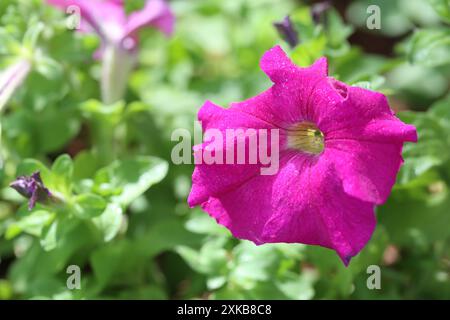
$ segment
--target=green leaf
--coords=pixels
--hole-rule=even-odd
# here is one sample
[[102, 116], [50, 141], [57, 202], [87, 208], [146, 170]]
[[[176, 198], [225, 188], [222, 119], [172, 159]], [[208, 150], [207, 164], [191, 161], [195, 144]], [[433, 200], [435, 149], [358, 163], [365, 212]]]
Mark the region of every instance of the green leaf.
[[394, 192], [387, 203], [379, 208], [379, 219], [384, 225], [388, 231], [391, 239], [396, 243], [403, 245], [410, 245], [415, 241], [422, 241], [422, 239], [429, 243], [440, 240], [446, 240], [450, 235], [450, 216], [447, 211], [450, 205], [450, 198], [449, 193], [444, 184], [441, 190], [435, 193], [431, 193], [430, 190], [423, 190], [429, 194], [425, 199], [420, 199], [416, 194], [408, 190], [399, 190]]
[[98, 160], [91, 151], [83, 151], [78, 153], [74, 160], [74, 179], [77, 181], [85, 179], [92, 178], [95, 174], [97, 168], [97, 164]]
[[319, 28], [316, 27], [314, 22], [312, 19], [311, 11], [309, 7], [305, 6], [297, 9], [290, 15], [291, 19], [295, 26], [296, 31], [299, 33], [299, 37], [300, 41], [308, 41], [316, 36]]
[[45, 28], [45, 26], [42, 22], [38, 22], [36, 23], [32, 23], [28, 28], [24, 36], [23, 41], [23, 46], [27, 48], [29, 50], [31, 50], [35, 48], [39, 37]]
[[79, 131], [81, 126], [79, 117], [74, 110], [67, 108], [46, 107], [40, 115], [34, 115], [36, 119], [35, 125], [36, 127], [39, 150], [46, 153], [51, 152], [58, 151], [66, 145], [76, 136]]
[[74, 209], [73, 211], [74, 215], [81, 219], [90, 219], [101, 215], [105, 210], [107, 206], [107, 202], [101, 197], [97, 195], [93, 194], [84, 194], [77, 196], [73, 199], [74, 203]]
[[432, 105], [428, 112], [432, 115], [436, 117], [441, 124], [442, 125], [448, 128], [450, 133], [450, 93], [447, 97], [438, 101]]
[[[379, 8], [381, 16], [380, 18], [381, 26], [380, 30], [372, 30], [370, 31], [384, 34], [390, 37], [403, 35], [414, 27], [414, 26], [404, 7], [402, 5], [404, 1], [394, 0], [379, 0], [375, 1], [371, 0], [359, 0], [357, 1], [352, 1], [347, 9], [346, 18], [354, 25], [358, 26], [359, 28], [367, 30], [367, 19], [373, 16], [373, 12], [368, 11], [369, 6], [375, 5]], [[422, 0], [414, 1], [416, 0], [406, 0], [407, 9], [416, 10], [422, 7], [424, 1]], [[425, 2], [425, 7], [430, 7], [426, 4]]]
[[13, 298], [13, 296], [14, 292], [10, 282], [7, 280], [2, 280], [4, 279], [0, 280], [0, 300], [8, 300]]
[[17, 176], [26, 175], [28, 176], [40, 170], [41, 174], [42, 179], [44, 175], [48, 177], [50, 176], [50, 170], [41, 162], [37, 160], [33, 159], [26, 159], [18, 166], [16, 174]]
[[200, 242], [200, 237], [187, 231], [184, 227], [182, 221], [173, 218], [171, 219], [167, 219], [160, 221], [151, 227], [144, 236], [136, 241], [135, 247], [148, 257], [152, 257], [166, 250], [173, 250], [180, 246], [198, 246]]
[[120, 161], [116, 161], [112, 164], [98, 171], [94, 179], [96, 192], [101, 194], [116, 193], [120, 190], [120, 194], [112, 196], [112, 200], [116, 203], [122, 206], [127, 206], [141, 195], [153, 185], [161, 181], [166, 176], [168, 169], [168, 164], [164, 160], [154, 157], [145, 157], [143, 156], [132, 159]]
[[222, 234], [223, 235], [230, 235], [230, 233], [227, 229], [220, 225], [212, 218], [206, 213], [199, 209], [194, 209], [189, 219], [186, 223], [186, 229], [194, 233], [205, 234], [218, 235]]
[[276, 266], [276, 262], [279, 257], [276, 251], [276, 246], [272, 245], [261, 246], [257, 246], [249, 242], [243, 242], [234, 248], [232, 255], [236, 257], [234, 262], [235, 264], [230, 274], [230, 281], [247, 290], [251, 290], [259, 282], [268, 280], [275, 271]]
[[128, 242], [124, 241], [118, 241], [120, 242], [115, 242], [108, 246], [104, 246], [93, 252], [90, 259], [93, 270], [97, 283], [97, 285], [100, 289], [107, 285], [108, 282], [114, 274], [120, 267], [123, 263], [123, 257], [126, 255], [129, 248]]
[[450, 0], [428, 0], [428, 1], [441, 18], [448, 23], [450, 23]]
[[302, 67], [306, 67], [311, 65], [312, 63], [323, 55], [326, 48], [327, 40], [325, 35], [321, 34], [319, 37], [314, 38], [307, 42], [302, 43], [295, 48], [291, 55], [292, 60], [298, 65]]
[[385, 78], [381, 76], [373, 76], [371, 80], [369, 81], [363, 81], [357, 82], [352, 84], [352, 86], [356, 86], [367, 89], [372, 90], [376, 90], [380, 88], [384, 83], [385, 82]]
[[[8, 32], [4, 27], [0, 28], [0, 54], [7, 55], [14, 54], [12, 55], [17, 55], [21, 50], [22, 44], [13, 37], [10, 32]], [[2, 66], [1, 62], [0, 66]]]
[[[73, 258], [81, 252], [85, 251], [86, 246], [91, 246], [95, 241], [89, 229], [79, 224], [74, 227], [62, 237], [58, 239], [57, 247], [53, 250], [45, 252], [38, 242], [29, 243], [25, 242], [26, 247], [24, 248], [22, 238], [17, 239], [18, 243], [22, 242], [20, 246], [27, 251], [21, 258], [16, 260], [9, 270], [9, 274], [8, 278], [12, 281], [16, 293], [22, 294], [28, 298], [38, 295], [46, 295], [49, 290], [50, 283], [48, 283], [49, 277], [58, 283], [58, 289], [62, 288], [67, 289], [66, 284], [59, 275], [64, 275], [66, 270], [69, 265], [74, 264]], [[71, 225], [71, 220], [62, 222], [67, 225]]]
[[305, 272], [301, 275], [291, 274], [289, 279], [277, 282], [277, 286], [289, 299], [302, 300], [309, 300], [313, 298], [315, 291], [314, 292], [313, 284], [316, 279], [316, 274], [312, 272]]
[[72, 182], [73, 168], [73, 164], [72, 160], [69, 155], [64, 154], [58, 157], [53, 164], [51, 170], [53, 175], [52, 180], [52, 184], [54, 189], [62, 193], [67, 196], [71, 196]]
[[404, 122], [412, 124], [417, 127], [418, 137], [418, 141], [416, 144], [410, 143], [404, 145], [403, 156], [405, 160], [396, 182], [400, 185], [409, 183], [431, 169], [446, 163], [450, 157], [450, 152], [449, 129], [442, 126], [439, 120], [430, 113], [403, 112], [398, 114]]
[[36, 64], [35, 70], [48, 79], [56, 79], [62, 75], [63, 69], [61, 65], [57, 61], [50, 58], [50, 57], [45, 56], [41, 56], [36, 58], [35, 66]]
[[209, 275], [218, 276], [225, 275], [227, 268], [227, 251], [223, 247], [226, 240], [227, 239], [219, 238], [214, 241], [210, 241], [203, 245], [199, 252], [191, 248], [184, 246], [179, 246], [176, 250], [192, 269], [200, 273]]
[[40, 237], [44, 228], [52, 221], [53, 221], [54, 215], [53, 213], [43, 210], [37, 210], [22, 218], [18, 221], [8, 226], [7, 230], [5, 235], [6, 239], [11, 239], [23, 232], [39, 237]]
[[64, 241], [69, 233], [78, 226], [78, 221], [67, 217], [57, 217], [57, 219], [53, 221], [50, 225], [45, 227], [42, 234], [41, 240], [41, 244], [42, 248], [46, 251], [51, 251], [64, 244]]
[[93, 218], [92, 222], [93, 222], [95, 226], [99, 229], [102, 234], [104, 241], [107, 242], [113, 239], [119, 231], [122, 223], [123, 216], [123, 212], [122, 208], [118, 205], [114, 203], [110, 203], [103, 212], [97, 217]]
[[450, 29], [446, 28], [447, 29], [423, 29], [415, 32], [410, 41], [408, 49], [408, 59], [413, 64], [417, 64], [429, 67], [434, 67], [450, 63]]
[[111, 105], [106, 105], [101, 102], [97, 100], [92, 99], [85, 102], [80, 105], [80, 108], [86, 118], [96, 120], [106, 121], [111, 124], [116, 124], [120, 122], [122, 118], [126, 106], [123, 101], [119, 101]]
[[338, 12], [334, 9], [327, 10], [327, 36], [329, 45], [333, 48], [338, 48], [342, 46], [348, 45], [346, 41], [348, 37], [353, 33], [353, 29], [350, 25], [346, 25], [341, 17]]

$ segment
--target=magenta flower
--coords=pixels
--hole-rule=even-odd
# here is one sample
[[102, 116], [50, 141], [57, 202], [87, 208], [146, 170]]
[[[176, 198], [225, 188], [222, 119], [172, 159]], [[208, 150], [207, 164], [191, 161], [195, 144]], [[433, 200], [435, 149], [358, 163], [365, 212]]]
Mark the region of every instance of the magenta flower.
[[121, 47], [125, 50], [130, 51], [135, 50], [138, 43], [137, 33], [141, 28], [149, 26], [156, 28], [168, 36], [172, 35], [175, 19], [165, 0], [147, 0], [144, 8], [140, 11], [134, 12], [128, 16], [126, 14], [123, 0], [46, 0], [49, 4], [66, 10], [72, 8], [78, 8], [82, 18], [80, 28], [84, 32], [96, 32], [103, 42], [103, 46], [114, 44]]
[[94, 56], [102, 60], [102, 77], [101, 82], [103, 103], [112, 104], [123, 98], [125, 91], [129, 73], [135, 64], [138, 42], [138, 30], [148, 26], [157, 28], [167, 36], [172, 34], [174, 26], [175, 18], [170, 9], [164, 0], [147, 0], [144, 7], [141, 11], [134, 12], [127, 16], [124, 6], [124, 1], [120, 0], [46, 0], [49, 4], [66, 10], [72, 14], [81, 14], [80, 32], [95, 32], [102, 39], [101, 47]]
[[[370, 238], [376, 225], [374, 207], [385, 202], [395, 182], [397, 173], [403, 161], [401, 154], [404, 141], [417, 142], [416, 127], [405, 124], [396, 118], [383, 94], [347, 85], [327, 76], [327, 58], [321, 58], [308, 68], [301, 68], [293, 64], [278, 45], [268, 51], [261, 60], [260, 66], [274, 84], [271, 88], [248, 100], [232, 104], [228, 110], [207, 101], [200, 110], [198, 115], [204, 130], [217, 129], [224, 133], [226, 129], [279, 129], [279, 171], [273, 175], [260, 175], [262, 163], [250, 164], [197, 164], [193, 174], [193, 184], [188, 200], [190, 207], [199, 205], [220, 223], [229, 229], [235, 237], [250, 240], [257, 244], [280, 242], [318, 245], [336, 250], [345, 265], [363, 248]], [[196, 147], [197, 152], [206, 150], [210, 141]], [[233, 148], [234, 139], [230, 145], [224, 144], [225, 149]]]

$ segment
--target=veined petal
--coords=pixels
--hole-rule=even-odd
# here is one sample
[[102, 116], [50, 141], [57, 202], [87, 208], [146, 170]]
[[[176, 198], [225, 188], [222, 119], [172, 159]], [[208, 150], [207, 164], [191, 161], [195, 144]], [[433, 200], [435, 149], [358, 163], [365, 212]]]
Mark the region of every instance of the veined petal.
[[274, 83], [271, 89], [272, 97], [272, 108], [277, 115], [282, 119], [287, 126], [303, 121], [308, 121], [312, 120], [310, 110], [313, 106], [311, 104], [311, 98], [317, 85], [327, 79], [327, 62], [326, 58], [320, 58], [311, 66], [307, 68], [302, 68], [295, 65], [291, 61], [280, 47], [276, 46], [267, 52], [262, 58], [260, 63], [261, 67]]
[[[259, 121], [257, 127], [263, 125], [279, 127], [281, 136], [280, 168], [276, 176], [263, 176], [254, 171], [223, 166], [212, 185], [208, 184], [208, 174], [194, 182], [193, 190], [201, 190], [201, 197], [196, 198], [197, 202], [189, 204], [202, 203], [202, 208], [239, 238], [250, 240], [258, 244], [273, 242], [303, 243], [323, 246], [335, 250], [346, 265], [369, 241], [376, 224], [374, 206], [386, 200], [395, 182], [397, 173], [403, 161], [401, 153], [404, 142], [418, 140], [415, 128], [400, 121], [391, 110], [384, 95], [360, 88], [352, 87], [327, 76], [326, 59], [320, 59], [310, 68], [300, 68], [294, 65], [278, 46], [267, 52], [261, 60], [261, 67], [275, 84], [271, 88], [258, 95], [243, 102], [233, 103], [229, 110], [233, 116], [227, 117], [212, 108], [202, 109], [199, 115], [206, 120], [205, 128], [219, 126], [221, 130], [236, 126], [235, 118], [244, 121], [237, 114]], [[225, 177], [232, 182], [215, 189]], [[214, 168], [201, 168], [202, 172], [214, 172]], [[242, 122], [251, 129], [251, 120]], [[232, 177], [236, 171], [238, 176]]]
[[[273, 190], [273, 186], [276, 176], [269, 176], [255, 175], [250, 179], [248, 179], [235, 188], [230, 188], [225, 192], [216, 196], [212, 196], [202, 204], [202, 208], [219, 223], [223, 225], [229, 229], [235, 237], [252, 241], [257, 244], [262, 244], [266, 242], [263, 237], [264, 227], [273, 214], [272, 208], [271, 197]], [[281, 160], [285, 164], [293, 155], [289, 153], [284, 153]]]
[[383, 204], [387, 199], [396, 180], [397, 173], [403, 161], [401, 154], [403, 143], [387, 143], [367, 141], [347, 140], [331, 140], [326, 142], [325, 148], [327, 151], [326, 155], [335, 165], [338, 176], [341, 178], [345, 192], [359, 199], [377, 204]]
[[258, 244], [274, 242], [301, 243], [324, 246], [335, 250], [346, 264], [361, 250], [371, 237], [376, 222], [372, 203], [364, 202], [350, 196], [343, 191], [341, 183], [334, 171], [333, 164], [322, 158], [314, 159], [310, 157], [289, 152], [283, 154], [281, 170], [277, 176], [257, 176], [239, 187], [216, 197], [212, 197], [201, 206], [221, 224], [229, 228], [235, 237], [252, 241]]
[[393, 115], [387, 119], [371, 120], [365, 124], [352, 126], [347, 128], [329, 132], [326, 140], [349, 140], [368, 141], [390, 143], [417, 142], [417, 133], [416, 129], [413, 125], [405, 124]]
[[405, 124], [396, 117], [389, 106], [386, 96], [378, 92], [356, 87], [348, 86], [341, 82], [336, 81], [341, 89], [345, 91], [347, 96], [341, 103], [337, 103], [332, 105], [318, 104], [317, 109], [317, 117], [321, 127], [326, 134], [328, 140], [337, 139], [347, 139], [384, 142], [417, 142], [417, 133], [414, 126]]
[[373, 205], [367, 202], [361, 201], [346, 194], [343, 189], [341, 179], [336, 175], [335, 166], [326, 156], [306, 159], [301, 156], [293, 157], [287, 165], [283, 167], [273, 184], [272, 201], [272, 209], [274, 213], [265, 225], [263, 237], [266, 242], [273, 242], [302, 243], [323, 246], [335, 250], [346, 265], [349, 263], [351, 257], [356, 256], [369, 240], [376, 225]]
[[[256, 135], [252, 137], [258, 142], [258, 130], [263, 129], [267, 130], [267, 140], [270, 141], [271, 137], [271, 130], [276, 128], [272, 125], [253, 116], [233, 109], [224, 109], [207, 101], [199, 111], [199, 121], [201, 121], [204, 132], [211, 130], [215, 130], [222, 137], [222, 141], [214, 145], [214, 155], [221, 151], [221, 164], [211, 164], [205, 163], [197, 164], [192, 177], [193, 185], [188, 200], [190, 206], [198, 205], [208, 200], [209, 197], [218, 195], [238, 186], [249, 179], [260, 174], [260, 170], [264, 165], [258, 160], [254, 163], [249, 163], [250, 151], [259, 155], [259, 144], [253, 147], [250, 142], [251, 137], [251, 132], [246, 132], [245, 129], [252, 129]], [[194, 147], [196, 158], [202, 157], [202, 155], [214, 141], [206, 141], [202, 144]], [[238, 141], [245, 141], [244, 149], [245, 157], [245, 163], [239, 164], [237, 159], [238, 155], [237, 147]], [[242, 130], [244, 134], [249, 133], [241, 140], [236, 136], [227, 141], [227, 129], [231, 130], [238, 129]], [[229, 149], [233, 149], [231, 163], [227, 163], [227, 153]], [[269, 141], [267, 144], [269, 154], [272, 152]], [[282, 144], [281, 138], [278, 144]]]
[[[325, 134], [327, 140], [336, 139], [344, 139], [365, 140], [383, 142], [417, 142], [417, 134], [414, 126], [404, 124], [396, 117], [390, 107], [386, 98], [383, 94], [362, 88], [350, 86], [336, 80], [330, 78], [328, 82], [322, 83], [318, 91], [314, 95], [315, 119], [318, 125]], [[329, 94], [323, 95], [324, 91]]]
[[350, 86], [330, 78], [328, 82], [323, 82], [317, 87], [312, 99], [315, 108], [314, 113], [314, 119], [325, 136], [325, 148], [335, 164], [345, 190], [349, 194], [359, 199], [377, 204], [381, 204], [385, 202], [395, 182], [397, 173], [403, 161], [401, 154], [403, 142], [417, 142], [417, 135], [415, 127], [405, 124], [398, 119], [390, 108], [386, 98], [383, 94], [360, 88]]

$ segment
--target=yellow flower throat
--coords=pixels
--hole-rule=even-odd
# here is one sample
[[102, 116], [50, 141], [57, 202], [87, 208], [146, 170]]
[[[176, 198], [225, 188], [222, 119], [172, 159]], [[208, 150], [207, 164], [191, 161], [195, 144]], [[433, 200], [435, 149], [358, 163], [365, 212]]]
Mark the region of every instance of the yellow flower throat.
[[287, 129], [288, 137], [287, 142], [288, 148], [299, 150], [306, 153], [316, 155], [320, 154], [324, 148], [324, 135], [316, 125], [310, 122], [305, 121], [295, 125], [288, 130]]

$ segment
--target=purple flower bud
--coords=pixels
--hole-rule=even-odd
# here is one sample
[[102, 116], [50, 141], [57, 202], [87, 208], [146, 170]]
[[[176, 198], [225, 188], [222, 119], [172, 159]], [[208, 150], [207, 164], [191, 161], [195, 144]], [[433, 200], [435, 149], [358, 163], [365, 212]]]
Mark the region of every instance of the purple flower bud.
[[277, 30], [280, 36], [289, 44], [291, 48], [295, 48], [298, 44], [299, 43], [299, 39], [298, 34], [289, 16], [286, 16], [282, 21], [273, 23], [274, 26]]
[[21, 176], [11, 183], [10, 187], [16, 190], [20, 194], [25, 197], [29, 199], [29, 210], [33, 209], [37, 202], [45, 203], [46, 202], [53, 197], [51, 192], [46, 188], [40, 176], [40, 172], [38, 171], [29, 176]]
[[321, 18], [324, 13], [329, 9], [330, 9], [332, 5], [331, 1], [322, 1], [324, 2], [317, 3], [312, 6], [311, 10], [311, 14], [313, 21], [317, 24], [319, 24], [321, 22]]

